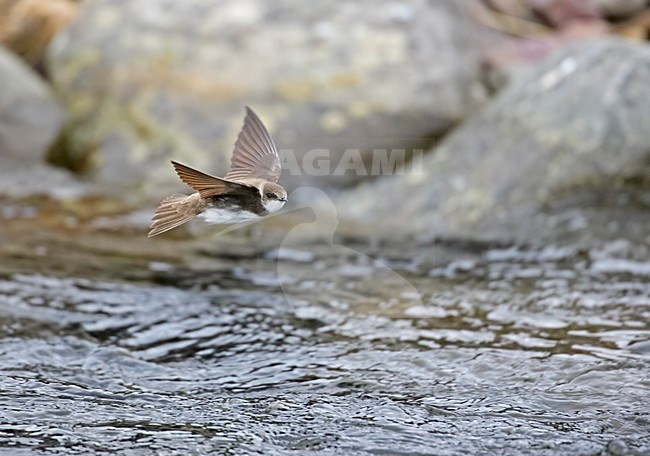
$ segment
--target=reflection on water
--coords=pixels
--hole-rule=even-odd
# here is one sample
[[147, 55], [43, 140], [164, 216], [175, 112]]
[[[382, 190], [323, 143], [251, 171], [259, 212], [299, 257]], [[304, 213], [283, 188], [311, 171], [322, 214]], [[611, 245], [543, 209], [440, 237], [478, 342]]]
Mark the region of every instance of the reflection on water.
[[569, 248], [487, 248], [446, 258], [442, 250], [427, 245], [416, 251], [385, 247], [378, 258], [371, 247], [349, 243], [340, 250], [314, 244], [271, 251], [259, 258], [240, 258], [217, 272], [152, 264], [156, 283], [126, 284], [17, 274], [0, 281], [0, 386], [2, 390], [0, 446], [45, 451], [54, 448], [69, 454], [108, 451], [136, 454], [139, 449], [182, 454], [287, 454], [483, 454], [633, 454], [650, 448], [650, 346], [649, 264], [637, 250], [613, 243], [588, 253]]

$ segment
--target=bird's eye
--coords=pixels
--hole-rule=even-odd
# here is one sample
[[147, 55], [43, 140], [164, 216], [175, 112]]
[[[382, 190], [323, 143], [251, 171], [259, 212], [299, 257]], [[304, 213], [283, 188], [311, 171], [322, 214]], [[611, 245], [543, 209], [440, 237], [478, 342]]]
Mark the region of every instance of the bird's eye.
[[266, 197], [270, 199], [272, 199], [276, 198], [276, 195], [273, 193], [266, 193]]

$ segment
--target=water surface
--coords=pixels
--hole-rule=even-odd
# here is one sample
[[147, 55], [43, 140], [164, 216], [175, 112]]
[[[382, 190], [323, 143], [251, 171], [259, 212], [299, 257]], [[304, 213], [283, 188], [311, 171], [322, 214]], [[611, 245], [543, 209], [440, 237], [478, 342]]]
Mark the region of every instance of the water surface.
[[257, 255], [216, 255], [204, 251], [205, 262], [185, 266], [151, 261], [147, 278], [135, 281], [59, 277], [29, 273], [6, 274], [0, 282], [0, 389], [0, 448], [11, 454], [80, 454], [112, 452], [123, 454], [430, 454], [446, 455], [475, 454], [646, 454], [650, 449], [650, 264], [642, 248], [617, 240], [588, 251], [556, 246], [371, 245], [344, 239], [334, 245], [315, 243], [265, 251]]

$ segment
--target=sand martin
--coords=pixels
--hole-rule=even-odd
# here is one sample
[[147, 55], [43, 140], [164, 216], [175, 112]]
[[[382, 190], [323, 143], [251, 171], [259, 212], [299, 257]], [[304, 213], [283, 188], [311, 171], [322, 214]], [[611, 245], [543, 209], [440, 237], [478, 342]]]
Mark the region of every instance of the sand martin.
[[237, 138], [231, 160], [231, 167], [227, 174], [222, 178], [207, 174], [180, 163], [171, 161], [181, 180], [197, 192], [190, 195], [173, 195], [163, 200], [155, 212], [148, 236], [152, 237], [181, 225], [196, 217], [212, 224], [230, 224], [256, 220], [281, 209], [287, 201], [287, 191], [276, 182], [280, 179], [281, 169], [280, 159], [272, 138], [259, 118], [250, 108], [246, 107], [246, 114], [243, 127]]

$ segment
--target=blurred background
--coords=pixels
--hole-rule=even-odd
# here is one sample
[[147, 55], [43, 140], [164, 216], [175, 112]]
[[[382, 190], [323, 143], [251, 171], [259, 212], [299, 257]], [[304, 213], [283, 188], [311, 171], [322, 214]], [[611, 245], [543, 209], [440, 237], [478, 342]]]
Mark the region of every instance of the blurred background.
[[[149, 454], [524, 454], [647, 455], [650, 447], [648, 369], [650, 322], [650, 5], [647, 0], [181, 0], [0, 0], [0, 392], [0, 447], [31, 452]], [[285, 161], [280, 182], [290, 193], [288, 211], [251, 228], [216, 236], [220, 229], [192, 223], [150, 240], [145, 235], [158, 201], [174, 192], [189, 193], [168, 163], [173, 159], [216, 175], [226, 174], [234, 142], [243, 122], [244, 106], [252, 107], [268, 127]], [[314, 173], [314, 150], [322, 166]]]
[[[252, 106], [268, 125], [278, 146], [301, 166], [308, 150], [326, 149], [331, 166], [319, 174], [285, 171], [282, 182], [290, 191], [302, 185], [315, 185], [336, 197], [344, 217], [371, 221], [394, 219], [389, 231], [483, 234], [488, 227], [495, 234], [535, 236], [556, 228], [534, 217], [555, 208], [571, 223], [581, 225], [566, 214], [566, 206], [647, 206], [648, 162], [648, 40], [650, 12], [644, 0], [535, 0], [330, 2], [314, 5], [290, 1], [136, 1], [1, 0], [2, 101], [0, 105], [0, 192], [11, 205], [2, 212], [10, 219], [26, 211], [36, 217], [54, 207], [72, 210], [62, 223], [151, 206], [172, 191], [186, 191], [169, 166], [170, 158], [222, 175], [227, 171], [233, 143], [242, 123], [244, 105]], [[404, 150], [406, 161], [420, 150], [426, 157], [411, 176], [390, 179], [357, 172], [333, 173], [347, 149], [357, 150], [369, 171], [377, 151]], [[141, 228], [147, 227], [145, 218], [134, 216]]]

